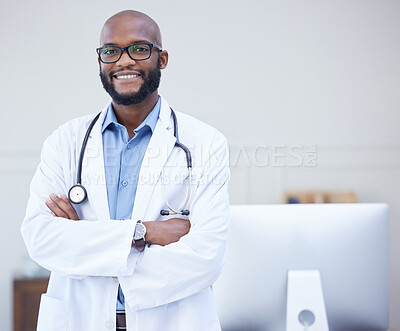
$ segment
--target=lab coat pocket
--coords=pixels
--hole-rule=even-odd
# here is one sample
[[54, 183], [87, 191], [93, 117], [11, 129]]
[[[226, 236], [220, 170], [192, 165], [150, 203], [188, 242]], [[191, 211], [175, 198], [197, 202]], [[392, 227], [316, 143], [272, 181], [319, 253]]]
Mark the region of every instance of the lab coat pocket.
[[70, 310], [70, 306], [69, 302], [53, 298], [49, 296], [45, 293], [46, 294], [42, 294], [40, 304], [38, 319], [37, 331], [52, 331], [56, 330], [59, 331], [63, 331], [67, 330], [69, 310]]

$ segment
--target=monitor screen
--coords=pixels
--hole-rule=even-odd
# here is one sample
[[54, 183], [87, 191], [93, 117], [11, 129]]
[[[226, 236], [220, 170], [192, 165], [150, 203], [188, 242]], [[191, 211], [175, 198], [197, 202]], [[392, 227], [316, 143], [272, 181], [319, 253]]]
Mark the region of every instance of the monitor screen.
[[386, 204], [295, 204], [293, 205], [231, 205], [231, 224], [228, 243], [228, 253], [226, 263], [220, 277], [213, 286], [215, 298], [223, 331], [251, 331], [262, 330], [281, 331], [285, 330], [286, 321], [288, 273], [291, 270], [319, 270], [329, 330], [384, 330], [388, 328], [389, 320], [389, 231], [388, 208]]

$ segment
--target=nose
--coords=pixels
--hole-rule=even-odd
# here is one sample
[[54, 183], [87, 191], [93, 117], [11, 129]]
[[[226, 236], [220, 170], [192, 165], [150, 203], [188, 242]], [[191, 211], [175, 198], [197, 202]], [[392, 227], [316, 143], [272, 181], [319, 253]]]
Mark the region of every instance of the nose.
[[117, 65], [123, 67], [130, 65], [132, 65], [136, 64], [136, 61], [132, 59], [129, 55], [127, 50], [124, 50], [122, 53], [121, 58], [118, 60]]

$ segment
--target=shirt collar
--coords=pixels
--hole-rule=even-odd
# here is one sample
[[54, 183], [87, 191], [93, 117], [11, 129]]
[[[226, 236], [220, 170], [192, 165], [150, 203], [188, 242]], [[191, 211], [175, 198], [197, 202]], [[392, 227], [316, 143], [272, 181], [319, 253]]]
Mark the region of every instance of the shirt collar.
[[[158, 97], [158, 100], [155, 106], [145, 119], [134, 131], [136, 133], [146, 126], [149, 127], [153, 133], [159, 116], [161, 105], [161, 99], [162, 98]], [[116, 126], [120, 125], [118, 122], [112, 106], [112, 103], [110, 103], [107, 110], [107, 113], [104, 119], [101, 132], [103, 133], [105, 130], [112, 126]]]

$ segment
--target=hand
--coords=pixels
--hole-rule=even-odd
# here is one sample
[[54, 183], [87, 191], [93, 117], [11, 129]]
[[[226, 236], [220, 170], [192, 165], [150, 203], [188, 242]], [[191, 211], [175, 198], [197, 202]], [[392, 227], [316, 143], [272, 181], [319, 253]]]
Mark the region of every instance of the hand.
[[142, 223], [146, 226], [146, 236], [145, 234], [146, 243], [150, 244], [154, 244], [163, 246], [179, 241], [179, 239], [188, 233], [190, 229], [191, 225], [189, 220], [178, 218], [172, 218], [165, 221], [147, 221]]
[[63, 194], [59, 197], [53, 193], [49, 195], [50, 199], [46, 200], [46, 205], [51, 211], [53, 216], [57, 217], [61, 217], [76, 221], [80, 220], [74, 208], [69, 200], [66, 195]]

